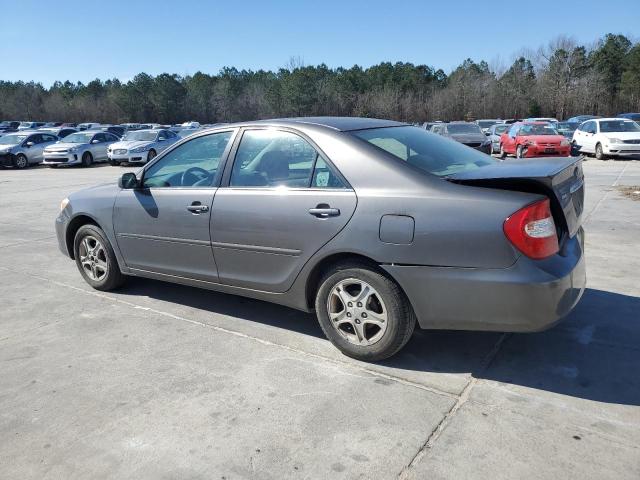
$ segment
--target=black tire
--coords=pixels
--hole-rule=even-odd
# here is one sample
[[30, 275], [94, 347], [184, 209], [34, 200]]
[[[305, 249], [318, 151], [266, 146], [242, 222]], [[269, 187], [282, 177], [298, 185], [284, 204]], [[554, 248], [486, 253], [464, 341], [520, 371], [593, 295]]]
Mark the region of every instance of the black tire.
[[92, 153], [86, 152], [82, 155], [82, 166], [85, 167], [90, 167], [93, 162], [93, 158], [91, 154]]
[[524, 150], [525, 150], [523, 145], [518, 145], [516, 149], [516, 158], [524, 158]]
[[[107, 291], [113, 290], [118, 288], [125, 282], [126, 278], [120, 271], [115, 254], [111, 245], [102, 229], [91, 224], [81, 226], [76, 233], [74, 240], [74, 256], [76, 264], [82, 276], [86, 282], [96, 290]], [[83, 265], [81, 258], [81, 243], [87, 237], [96, 239], [100, 242], [103, 248], [104, 258], [100, 260], [105, 261], [108, 267], [105, 276], [97, 280], [91, 277]]]
[[49, 168], [53, 168], [54, 169], [58, 167], [59, 166], [55, 164], [51, 164], [50, 163]]
[[149, 150], [146, 163], [150, 162], [154, 158], [155, 158], [157, 154], [155, 150], [154, 149], [150, 149], [152, 150]]
[[[390, 357], [399, 351], [410, 339], [416, 325], [416, 317], [408, 300], [398, 285], [392, 280], [365, 264], [357, 263], [352, 263], [338, 266], [327, 272], [320, 280], [320, 286], [316, 295], [315, 306], [316, 314], [321, 327], [327, 338], [345, 355], [363, 361], [379, 361]], [[329, 296], [334, 287], [340, 282], [349, 279], [357, 279], [367, 283], [374, 288], [384, 302], [387, 318], [386, 331], [374, 344], [364, 346], [351, 343], [340, 334], [329, 318], [328, 307]]]
[[20, 153], [16, 157], [14, 161], [14, 166], [18, 169], [24, 169], [29, 167], [29, 163], [28, 159], [24, 154]]
[[507, 157], [507, 153], [504, 151], [503, 146], [504, 145], [500, 144], [500, 149], [499, 156], [501, 159], [505, 159]]
[[596, 159], [601, 160], [607, 160], [608, 158], [608, 156], [604, 154], [602, 147], [603, 146], [599, 143], [597, 143], [595, 149], [595, 155]]

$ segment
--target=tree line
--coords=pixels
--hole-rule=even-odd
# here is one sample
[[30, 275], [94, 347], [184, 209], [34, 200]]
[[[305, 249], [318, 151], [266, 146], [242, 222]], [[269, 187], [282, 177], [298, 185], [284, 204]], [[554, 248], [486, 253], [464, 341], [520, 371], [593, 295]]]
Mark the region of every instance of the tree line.
[[129, 81], [95, 79], [87, 84], [57, 81], [47, 89], [41, 83], [0, 81], [0, 120], [93, 121], [108, 123], [141, 122], [176, 123], [191, 119], [205, 123], [228, 122], [277, 117], [331, 115], [378, 117], [410, 122], [483, 118], [521, 118], [531, 116], [552, 116], [560, 119], [579, 114], [612, 115], [624, 111], [640, 111], [640, 44], [620, 34], [608, 34], [589, 46], [579, 45], [571, 38], [559, 37], [535, 51], [524, 51], [506, 66], [468, 59], [447, 75], [442, 69], [408, 63], [382, 63], [370, 67], [330, 68], [325, 65], [306, 66], [296, 59], [277, 71], [255, 71], [224, 67], [216, 76], [200, 72], [186, 76], [164, 73], [156, 76], [140, 73]]

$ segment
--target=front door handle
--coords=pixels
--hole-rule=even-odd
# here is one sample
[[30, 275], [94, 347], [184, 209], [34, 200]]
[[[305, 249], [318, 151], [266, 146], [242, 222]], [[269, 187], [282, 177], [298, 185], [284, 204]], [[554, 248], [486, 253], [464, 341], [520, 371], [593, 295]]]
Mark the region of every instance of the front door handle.
[[186, 208], [186, 209], [194, 214], [196, 214], [205, 213], [209, 211], [209, 207], [207, 205], [203, 205], [199, 202], [194, 202]]
[[327, 206], [326, 207], [322, 206], [317, 206], [316, 208], [312, 208], [308, 210], [309, 214], [313, 215], [319, 218], [326, 218], [340, 215], [340, 210], [336, 208], [331, 208]]

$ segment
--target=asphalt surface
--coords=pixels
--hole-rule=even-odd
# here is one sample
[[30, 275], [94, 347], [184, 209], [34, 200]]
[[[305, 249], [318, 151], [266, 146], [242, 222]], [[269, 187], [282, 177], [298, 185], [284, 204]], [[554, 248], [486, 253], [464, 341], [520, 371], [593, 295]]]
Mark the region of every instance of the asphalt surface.
[[639, 479], [640, 471], [640, 201], [632, 190], [624, 196], [617, 186], [640, 186], [640, 161], [600, 162], [592, 159], [584, 163], [587, 190], [585, 222], [589, 287], [577, 309], [558, 327], [538, 334], [515, 334], [418, 331], [400, 355], [382, 364], [365, 364], [343, 357], [324, 337], [313, 316], [267, 303], [136, 278], [116, 293], [98, 293], [83, 282], [73, 262], [59, 254], [52, 226], [61, 199], [73, 190], [114, 179], [127, 169], [100, 165], [91, 168], [0, 170], [0, 479], [108, 478], [165, 479], [399, 478], [403, 479], [522, 478]]

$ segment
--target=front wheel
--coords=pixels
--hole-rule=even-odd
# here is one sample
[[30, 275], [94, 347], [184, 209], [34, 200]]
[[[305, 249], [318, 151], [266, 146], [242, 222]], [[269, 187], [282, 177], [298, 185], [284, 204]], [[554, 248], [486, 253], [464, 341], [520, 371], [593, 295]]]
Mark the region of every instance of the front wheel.
[[526, 155], [526, 151], [523, 145], [518, 145], [516, 151], [516, 158], [524, 158], [524, 155]]
[[608, 158], [608, 156], [604, 154], [602, 146], [600, 143], [598, 143], [595, 148], [595, 157], [599, 160], [607, 160]]
[[397, 353], [409, 340], [414, 330], [416, 319], [408, 300], [397, 284], [380, 273], [364, 265], [354, 264], [337, 267], [326, 274], [323, 278], [316, 296], [315, 307], [320, 326], [327, 337], [343, 354], [356, 359], [366, 361], [376, 361], [385, 359]]
[[507, 153], [505, 152], [502, 144], [500, 144], [500, 157], [501, 159], [505, 159], [507, 155]]
[[92, 156], [89, 152], [85, 152], [82, 156], [82, 166], [84, 167], [88, 167], [92, 164], [93, 160]]
[[21, 169], [27, 168], [29, 165], [28, 158], [23, 154], [18, 154], [15, 159], [14, 164], [16, 168]]
[[155, 151], [156, 150], [150, 149], [147, 156], [147, 162], [151, 161], [157, 155]]
[[124, 283], [125, 279], [119, 268], [114, 252], [104, 232], [98, 227], [89, 223], [79, 228], [74, 238], [74, 254], [76, 265], [85, 281], [95, 289], [105, 291], [116, 289]]

